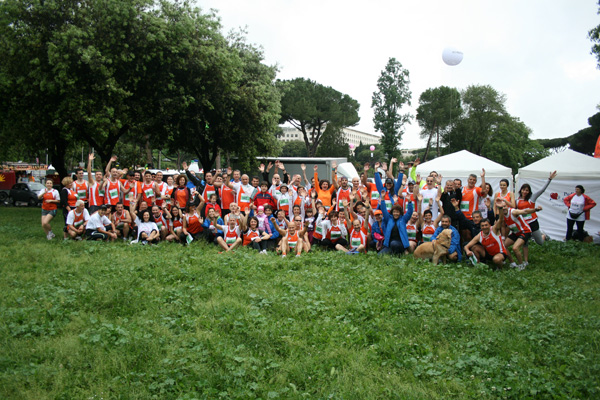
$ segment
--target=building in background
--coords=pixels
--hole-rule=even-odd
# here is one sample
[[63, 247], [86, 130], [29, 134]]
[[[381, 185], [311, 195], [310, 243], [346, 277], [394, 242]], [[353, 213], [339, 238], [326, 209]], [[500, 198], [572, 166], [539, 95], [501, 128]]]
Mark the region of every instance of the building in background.
[[[348, 144], [354, 144], [355, 147], [362, 143], [364, 145], [378, 144], [380, 140], [380, 136], [376, 134], [359, 131], [351, 128], [343, 128], [342, 131], [344, 135], [345, 141]], [[279, 139], [284, 142], [295, 141], [304, 141], [303, 135], [301, 131], [293, 127], [282, 127], [283, 133]], [[350, 152], [353, 153], [353, 148]]]

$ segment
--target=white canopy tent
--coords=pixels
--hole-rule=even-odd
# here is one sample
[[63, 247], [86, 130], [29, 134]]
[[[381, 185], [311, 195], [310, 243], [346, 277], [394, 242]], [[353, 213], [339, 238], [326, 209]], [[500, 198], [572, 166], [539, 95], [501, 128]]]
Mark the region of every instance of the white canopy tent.
[[439, 157], [424, 163], [416, 167], [423, 180], [430, 172], [435, 171], [443, 177], [442, 182], [443, 186], [448, 179], [461, 179], [464, 187], [465, 186], [469, 175], [474, 174], [478, 176], [478, 186], [481, 182], [480, 176], [482, 168], [486, 170], [486, 182], [490, 183], [495, 194], [499, 189], [499, 183], [502, 178], [508, 179], [512, 184], [512, 172], [510, 168], [462, 149], [462, 151]]
[[[575, 191], [575, 185], [582, 185], [585, 189], [585, 194], [600, 204], [600, 160], [568, 149], [562, 152], [552, 155], [520, 169], [518, 176], [516, 195], [518, 198], [518, 190], [522, 184], [527, 183], [531, 186], [533, 193], [541, 189], [548, 179], [550, 172], [557, 170], [557, 176], [552, 181], [546, 191], [538, 198], [536, 205], [544, 207], [542, 211], [538, 213], [539, 227], [553, 239], [560, 240], [565, 239], [566, 229], [566, 220], [567, 208], [564, 204], [563, 199]], [[600, 230], [600, 205], [591, 210], [591, 219], [586, 222], [584, 228], [590, 235], [596, 235]]]

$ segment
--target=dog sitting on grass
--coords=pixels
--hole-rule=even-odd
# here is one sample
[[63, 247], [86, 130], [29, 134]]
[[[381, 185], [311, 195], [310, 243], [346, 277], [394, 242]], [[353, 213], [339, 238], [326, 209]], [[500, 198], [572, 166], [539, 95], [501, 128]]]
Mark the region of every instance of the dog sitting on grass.
[[444, 229], [438, 236], [435, 244], [432, 242], [423, 243], [417, 247], [414, 253], [415, 258], [427, 259], [432, 261], [434, 265], [438, 264], [440, 257], [445, 265], [451, 243], [451, 239], [452, 231], [449, 229]]

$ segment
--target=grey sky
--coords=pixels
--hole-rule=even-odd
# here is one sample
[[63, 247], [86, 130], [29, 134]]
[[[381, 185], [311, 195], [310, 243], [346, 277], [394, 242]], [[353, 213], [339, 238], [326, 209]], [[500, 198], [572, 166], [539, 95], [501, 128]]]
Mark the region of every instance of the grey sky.
[[[485, 0], [459, 1], [438, 0], [422, 1], [286, 0], [199, 0], [196, 4], [204, 9], [216, 8], [226, 32], [234, 28], [246, 27], [249, 41], [263, 47], [267, 64], [279, 65], [281, 79], [304, 77], [332, 87], [355, 98], [361, 105], [358, 129], [373, 133], [371, 98], [377, 80], [389, 57], [394, 57], [410, 71], [413, 115], [420, 95], [426, 89], [443, 85], [465, 89], [468, 85], [488, 84], [507, 96], [507, 110], [533, 130], [533, 138], [550, 138], [566, 136], [588, 126], [587, 118], [597, 112], [596, 106], [600, 103], [600, 73], [590, 52], [591, 44], [586, 33], [600, 22], [596, 0], [513, 1], [494, 2]], [[403, 149], [423, 146], [417, 122], [407, 127], [402, 143]], [[463, 63], [454, 67], [446, 66], [441, 59], [441, 53], [448, 45], [464, 52]]]

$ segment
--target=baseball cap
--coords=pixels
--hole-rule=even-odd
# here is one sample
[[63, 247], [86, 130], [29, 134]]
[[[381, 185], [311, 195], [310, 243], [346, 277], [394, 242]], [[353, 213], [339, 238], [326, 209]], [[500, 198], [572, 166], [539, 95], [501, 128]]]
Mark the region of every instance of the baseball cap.
[[387, 178], [385, 181], [386, 184], [393, 184], [394, 182], [395, 181], [391, 178]]
[[382, 215], [382, 211], [380, 210], [375, 210], [374, 213], [374, 215]]

